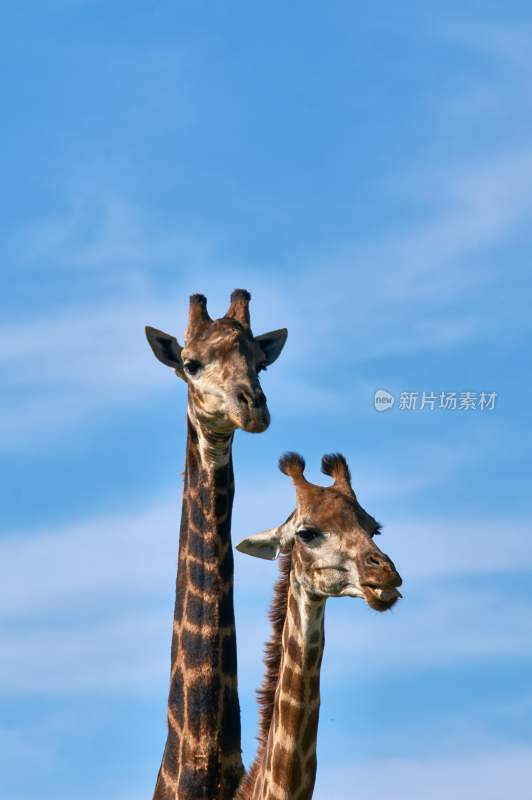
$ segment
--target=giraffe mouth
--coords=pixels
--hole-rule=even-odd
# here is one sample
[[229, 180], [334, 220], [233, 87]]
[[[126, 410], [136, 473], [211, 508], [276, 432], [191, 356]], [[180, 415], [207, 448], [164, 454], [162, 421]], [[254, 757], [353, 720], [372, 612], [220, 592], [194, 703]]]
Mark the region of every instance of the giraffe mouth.
[[252, 433], [261, 433], [267, 430], [269, 426], [269, 421], [263, 420], [252, 420], [240, 426], [245, 432]]
[[264, 408], [252, 412], [239, 415], [238, 421], [235, 421], [238, 427], [249, 433], [262, 433], [269, 427], [270, 421], [270, 417], [268, 409]]
[[365, 600], [372, 609], [379, 611], [385, 611], [390, 609], [396, 603], [398, 599], [402, 598], [402, 595], [397, 588], [388, 586], [381, 586], [371, 583], [366, 583], [362, 585]]

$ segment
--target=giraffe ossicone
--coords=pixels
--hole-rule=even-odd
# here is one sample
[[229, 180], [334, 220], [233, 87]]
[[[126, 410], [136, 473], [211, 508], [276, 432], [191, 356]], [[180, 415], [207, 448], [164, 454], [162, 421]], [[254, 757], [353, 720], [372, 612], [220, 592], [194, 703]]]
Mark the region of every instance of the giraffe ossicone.
[[239, 551], [256, 557], [274, 559], [279, 557], [280, 571], [270, 612], [272, 634], [265, 651], [265, 677], [258, 695], [260, 708], [259, 743], [257, 755], [250, 771], [243, 779], [235, 800], [311, 800], [317, 768], [316, 746], [320, 700], [320, 673], [324, 644], [324, 610], [327, 597], [361, 597], [371, 608], [382, 612], [391, 608], [401, 596], [398, 589], [402, 581], [392, 561], [375, 545], [374, 536], [380, 532], [380, 525], [359, 503], [353, 490], [347, 461], [341, 454], [326, 455], [322, 460], [322, 471], [334, 479], [332, 486], [322, 487], [309, 482], [304, 477], [305, 460], [297, 453], [288, 453], [280, 459], [279, 468], [292, 479], [296, 492], [296, 509], [281, 525], [246, 538], [236, 547]]
[[232, 800], [243, 773], [241, 753], [235, 626], [233, 600], [233, 558], [231, 542], [231, 516], [234, 492], [232, 441], [236, 428], [259, 434], [269, 426], [270, 415], [258, 374], [278, 358], [287, 339], [287, 329], [279, 329], [255, 337], [251, 331], [249, 310], [250, 294], [239, 288], [232, 293], [229, 307], [223, 318], [211, 320], [204, 295], [192, 295], [183, 346], [174, 336], [152, 327], [145, 328], [148, 341], [157, 359], [174, 371], [188, 386], [186, 459], [172, 639], [167, 738], [153, 800]]

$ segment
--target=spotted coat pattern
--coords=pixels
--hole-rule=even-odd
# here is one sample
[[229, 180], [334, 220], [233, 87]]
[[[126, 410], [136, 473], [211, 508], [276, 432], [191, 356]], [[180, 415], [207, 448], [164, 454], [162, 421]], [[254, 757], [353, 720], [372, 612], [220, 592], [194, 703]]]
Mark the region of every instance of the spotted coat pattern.
[[227, 461], [221, 466], [202, 463], [197, 431], [189, 418], [184, 490], [172, 641], [170, 687], [168, 701], [168, 736], [153, 800], [232, 798], [243, 771], [240, 748], [240, 715], [237, 688], [236, 640], [233, 604], [233, 558], [230, 535], [231, 513], [234, 491], [233, 471], [230, 450], [232, 435], [227, 440]]
[[244, 779], [235, 800], [310, 800], [314, 787], [317, 763], [316, 746], [320, 701], [320, 671], [324, 645], [324, 618], [325, 598], [310, 598], [293, 576], [291, 553], [280, 557], [280, 577], [276, 587], [271, 617], [274, 629], [269, 657], [274, 657], [275, 639], [277, 634], [279, 654], [278, 674], [271, 712], [271, 720], [268, 734], [260, 741], [258, 756], [250, 772]]

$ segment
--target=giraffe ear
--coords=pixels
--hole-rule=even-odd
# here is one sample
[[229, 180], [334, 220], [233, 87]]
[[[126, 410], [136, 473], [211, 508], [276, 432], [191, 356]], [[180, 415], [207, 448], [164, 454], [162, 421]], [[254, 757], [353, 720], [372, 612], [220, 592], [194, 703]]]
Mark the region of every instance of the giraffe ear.
[[156, 358], [164, 364], [180, 372], [184, 371], [181, 356], [182, 347], [178, 343], [175, 337], [147, 325], [145, 331], [148, 342]]
[[248, 537], [242, 540], [236, 547], [238, 551], [252, 556], [268, 560], [274, 560], [278, 557], [281, 547], [281, 536], [278, 528], [273, 528]]
[[286, 328], [273, 331], [254, 337], [256, 342], [259, 344], [264, 354], [267, 366], [273, 363], [278, 357], [282, 351], [287, 339], [288, 332]]

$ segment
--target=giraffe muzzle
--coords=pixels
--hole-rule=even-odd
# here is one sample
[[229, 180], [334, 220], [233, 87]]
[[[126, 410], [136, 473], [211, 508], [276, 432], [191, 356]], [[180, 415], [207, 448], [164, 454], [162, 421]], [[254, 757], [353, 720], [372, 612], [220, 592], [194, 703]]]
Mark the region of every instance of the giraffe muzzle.
[[235, 423], [240, 428], [248, 432], [255, 433], [264, 432], [268, 427], [270, 423], [270, 415], [268, 410], [266, 397], [260, 388], [254, 391], [243, 386], [236, 394], [236, 408]]

